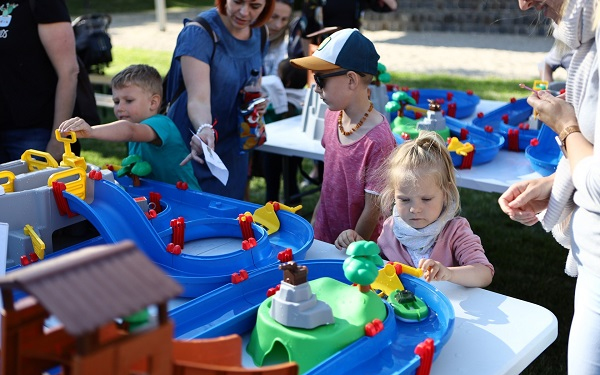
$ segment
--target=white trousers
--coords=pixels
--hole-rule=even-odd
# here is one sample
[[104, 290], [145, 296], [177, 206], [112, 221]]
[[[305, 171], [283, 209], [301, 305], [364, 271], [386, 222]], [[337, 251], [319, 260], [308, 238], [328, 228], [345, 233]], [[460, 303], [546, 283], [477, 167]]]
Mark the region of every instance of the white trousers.
[[583, 267], [579, 266], [575, 294], [574, 314], [569, 336], [568, 351], [568, 375], [600, 375], [600, 277], [592, 274]]

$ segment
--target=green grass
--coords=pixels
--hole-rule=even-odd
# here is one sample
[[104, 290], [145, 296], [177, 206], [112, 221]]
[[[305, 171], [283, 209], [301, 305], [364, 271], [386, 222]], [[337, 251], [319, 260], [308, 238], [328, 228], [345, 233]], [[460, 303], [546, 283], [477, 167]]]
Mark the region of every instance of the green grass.
[[[551, 235], [543, 231], [540, 226], [524, 227], [508, 219], [500, 210], [497, 204], [499, 194], [460, 189], [462, 202], [462, 215], [468, 219], [475, 233], [481, 237], [486, 253], [496, 270], [494, 281], [488, 289], [505, 295], [524, 300], [546, 307], [557, 316], [559, 324], [559, 335], [557, 341], [553, 344], [522, 373], [531, 375], [553, 375], [566, 373], [566, 352], [569, 326], [573, 312], [573, 297], [575, 280], [562, 273], [567, 252], [556, 244]], [[413, 88], [443, 88], [461, 90], [471, 90], [483, 99], [506, 101], [513, 97], [519, 98], [525, 96], [518, 86], [519, 81], [495, 79], [472, 79], [464, 77], [392, 72], [392, 83]], [[114, 62], [104, 71], [111, 76], [131, 63], [145, 63], [155, 66], [164, 76], [169, 68], [171, 53], [113, 47]], [[97, 165], [118, 164], [127, 153], [125, 144], [82, 140], [83, 154], [87, 161]], [[130, 0], [93, 2], [94, 11], [118, 11], [151, 10], [154, 2]], [[249, 201], [264, 204], [264, 180], [258, 176], [250, 180]], [[302, 216], [310, 220], [318, 195], [314, 194], [303, 198]], [[177, 2], [167, 1], [168, 6], [191, 6], [210, 5], [213, 1], [205, 2], [192, 1], [186, 2]], [[81, 2], [68, 1], [72, 14], [83, 13], [71, 6]], [[304, 160], [303, 167], [307, 172], [312, 166], [312, 161]], [[104, 113], [104, 121], [112, 121], [114, 116]]]

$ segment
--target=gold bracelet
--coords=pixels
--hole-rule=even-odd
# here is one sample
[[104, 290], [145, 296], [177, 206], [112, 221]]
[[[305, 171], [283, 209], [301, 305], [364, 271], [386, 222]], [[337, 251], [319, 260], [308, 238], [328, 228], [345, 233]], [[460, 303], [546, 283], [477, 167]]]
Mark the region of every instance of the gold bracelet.
[[578, 125], [571, 125], [566, 127], [565, 127], [556, 138], [556, 140], [561, 149], [561, 150], [566, 159], [567, 158], [566, 141], [566, 139], [570, 134], [578, 132], [580, 133], [581, 131]]

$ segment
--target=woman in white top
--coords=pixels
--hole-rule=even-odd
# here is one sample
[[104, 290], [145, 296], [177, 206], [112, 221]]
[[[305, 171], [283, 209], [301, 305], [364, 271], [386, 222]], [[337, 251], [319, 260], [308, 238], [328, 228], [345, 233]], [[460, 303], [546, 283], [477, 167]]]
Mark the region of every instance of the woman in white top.
[[558, 242], [570, 250], [565, 270], [569, 275], [578, 276], [575, 294], [575, 311], [570, 331], [568, 353], [568, 369], [570, 375], [591, 374], [600, 374], [600, 255], [600, 150], [594, 147], [596, 136], [600, 137], [599, 114], [600, 105], [599, 90], [599, 67], [596, 41], [598, 37], [600, 16], [599, 0], [518, 0], [522, 10], [533, 7], [554, 20], [557, 24], [553, 33], [555, 38], [574, 50], [566, 86], [566, 95], [555, 97], [545, 91], [534, 93], [527, 99], [540, 119], [556, 132], [564, 154], [554, 174], [550, 176], [514, 184], [499, 199], [500, 208], [512, 219], [527, 225], [532, 225], [539, 221], [547, 231], [551, 231]]

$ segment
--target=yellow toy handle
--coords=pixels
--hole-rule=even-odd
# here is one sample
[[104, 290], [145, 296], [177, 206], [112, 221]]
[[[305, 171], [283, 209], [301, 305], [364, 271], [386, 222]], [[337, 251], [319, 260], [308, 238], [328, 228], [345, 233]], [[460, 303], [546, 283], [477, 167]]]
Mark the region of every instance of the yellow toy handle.
[[84, 200], [86, 196], [86, 178], [87, 178], [85, 170], [78, 168], [71, 168], [52, 174], [48, 179], [48, 186], [51, 187], [53, 182], [73, 176], [77, 176], [77, 179], [72, 179], [68, 182], [65, 182], [66, 191]]
[[282, 203], [278, 202], [273, 202], [279, 204], [279, 209], [282, 210], [293, 213], [297, 213], [303, 206], [301, 205], [293, 206], [288, 206]]
[[411, 105], [406, 105], [404, 109], [406, 110], [410, 110], [415, 112], [419, 112], [425, 114], [427, 114], [428, 109], [425, 109]]
[[0, 171], [0, 180], [4, 178], [7, 178], [7, 182], [0, 184], [4, 189], [5, 193], [6, 193], [14, 192], [14, 181], [16, 177], [14, 173], [10, 171], [6, 170], [2, 171]]
[[27, 164], [29, 172], [32, 172], [38, 170], [42, 170], [49, 167], [53, 168], [57, 168], [58, 164], [56, 160], [52, 157], [52, 155], [46, 152], [29, 149], [24, 152], [21, 157], [21, 160], [25, 161]]
[[32, 244], [34, 251], [40, 260], [43, 260], [45, 255], [45, 244], [34, 230], [32, 226], [28, 224], [26, 224], [24, 228], [24, 234], [30, 236], [32, 243]]
[[80, 168], [86, 170], [87, 166], [83, 157], [80, 157], [74, 154], [71, 149], [71, 144], [77, 141], [76, 133], [73, 131], [68, 132], [68, 137], [63, 137], [58, 129], [55, 132], [55, 136], [58, 141], [63, 143], [65, 151], [62, 158], [60, 165], [65, 167]]
[[402, 269], [402, 273], [405, 273], [415, 277], [420, 278], [423, 276], [423, 271], [422, 269], [413, 267], [403, 263], [397, 262], [393, 262], [394, 265], [397, 264], [401, 265]]

